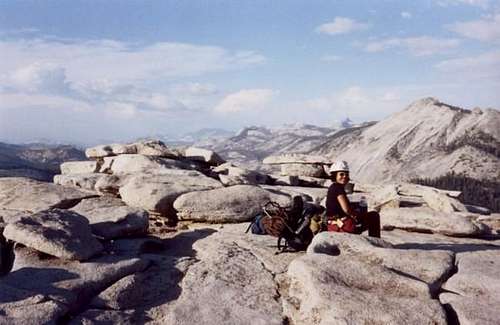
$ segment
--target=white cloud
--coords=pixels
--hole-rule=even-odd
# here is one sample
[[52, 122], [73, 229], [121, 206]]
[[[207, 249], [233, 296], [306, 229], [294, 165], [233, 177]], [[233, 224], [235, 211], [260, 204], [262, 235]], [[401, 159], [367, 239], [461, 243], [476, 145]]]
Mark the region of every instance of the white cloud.
[[368, 42], [364, 47], [365, 52], [379, 52], [394, 48], [402, 48], [408, 50], [413, 56], [425, 56], [437, 54], [447, 53], [459, 46], [461, 42], [457, 39], [448, 39], [425, 36], [418, 37], [398, 38], [392, 38]]
[[361, 23], [349, 18], [343, 17], [335, 17], [333, 21], [328, 23], [323, 24], [315, 28], [316, 33], [322, 33], [332, 35], [336, 35], [349, 33], [355, 31], [364, 30], [369, 29], [370, 25], [365, 23]]
[[341, 60], [343, 59], [339, 56], [333, 55], [326, 55], [322, 57], [321, 56], [321, 61], [328, 62], [336, 62]]
[[500, 80], [500, 50], [487, 52], [477, 56], [446, 60], [435, 65], [436, 68], [441, 71], [449, 74], [450, 73], [458, 75], [463, 79], [476, 79], [487, 78], [495, 80]]
[[222, 113], [230, 113], [246, 111], [259, 110], [264, 108], [278, 92], [270, 89], [245, 89], [234, 93], [227, 95], [220, 103], [215, 106], [214, 111]]
[[7, 73], [38, 62], [42, 64], [54, 64], [65, 69], [68, 80], [72, 82], [91, 82], [95, 80], [107, 79], [114, 83], [134, 83], [146, 80], [157, 80], [190, 76], [198, 76], [207, 73], [237, 69], [260, 64], [266, 61], [264, 56], [251, 51], [231, 51], [221, 47], [213, 46], [203, 46], [191, 44], [160, 42], [145, 46], [109, 40], [84, 41], [76, 40], [48, 40], [40, 39], [0, 41], [0, 52], [2, 56], [0, 63], [0, 74]]
[[500, 14], [496, 14], [496, 15], [488, 17], [487, 18], [473, 21], [464, 22], [460, 22], [447, 26], [448, 29], [457, 33], [465, 37], [482, 41], [487, 42], [500, 42]]
[[412, 14], [410, 12], [404, 11], [402, 12], [401, 13], [401, 17], [407, 19], [408, 19], [412, 18]]
[[69, 83], [66, 77], [65, 69], [55, 64], [43, 63], [35, 62], [35, 63], [28, 65], [11, 72], [8, 76], [4, 86], [8, 87], [12, 87], [22, 91], [48, 93], [67, 93], [69, 90]]

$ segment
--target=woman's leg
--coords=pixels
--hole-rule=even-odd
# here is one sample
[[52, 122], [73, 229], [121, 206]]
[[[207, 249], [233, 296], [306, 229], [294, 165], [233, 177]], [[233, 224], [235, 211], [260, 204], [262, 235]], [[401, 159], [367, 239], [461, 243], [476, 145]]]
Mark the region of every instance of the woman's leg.
[[380, 238], [381, 234], [379, 233], [381, 232], [380, 227], [380, 216], [377, 212], [373, 211], [371, 211], [358, 216], [357, 218], [362, 225], [362, 231], [367, 230], [368, 230], [368, 232], [369, 236], [374, 237]]

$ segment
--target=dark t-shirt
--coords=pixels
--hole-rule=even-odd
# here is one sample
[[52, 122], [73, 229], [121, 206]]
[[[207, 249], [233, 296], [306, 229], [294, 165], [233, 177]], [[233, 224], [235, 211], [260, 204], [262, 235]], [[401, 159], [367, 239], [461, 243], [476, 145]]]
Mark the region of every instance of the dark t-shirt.
[[338, 183], [334, 183], [329, 187], [328, 191], [326, 203], [326, 215], [330, 217], [331, 216], [347, 216], [347, 214], [343, 211], [337, 198], [340, 195], [346, 195], [344, 188], [344, 186]]

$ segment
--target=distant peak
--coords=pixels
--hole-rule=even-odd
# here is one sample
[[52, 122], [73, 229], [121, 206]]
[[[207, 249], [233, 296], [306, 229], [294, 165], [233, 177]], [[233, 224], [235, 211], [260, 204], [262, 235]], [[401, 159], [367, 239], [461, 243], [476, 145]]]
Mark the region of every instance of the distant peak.
[[408, 109], [418, 109], [428, 107], [440, 107], [449, 109], [454, 111], [469, 112], [471, 112], [470, 111], [454, 106], [444, 103], [433, 97], [427, 97], [418, 100], [409, 105]]
[[417, 100], [410, 105], [411, 106], [423, 106], [438, 105], [442, 104], [437, 98], [431, 97], [427, 97]]

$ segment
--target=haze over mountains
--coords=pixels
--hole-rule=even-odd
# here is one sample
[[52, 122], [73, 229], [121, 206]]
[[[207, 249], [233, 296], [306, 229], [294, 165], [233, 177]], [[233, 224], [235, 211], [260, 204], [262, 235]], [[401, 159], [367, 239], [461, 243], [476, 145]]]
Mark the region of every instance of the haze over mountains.
[[[270, 128], [262, 126], [252, 126], [244, 128], [234, 135], [230, 132], [218, 129], [204, 129], [172, 139], [157, 136], [169, 145], [193, 145], [214, 150], [226, 159], [248, 168], [268, 170], [272, 167], [262, 166], [262, 161], [266, 156], [288, 153], [303, 153], [328, 156], [334, 159], [345, 159], [351, 164], [352, 173], [356, 180], [366, 182], [380, 182], [406, 180], [418, 177], [435, 178], [452, 171], [478, 179], [500, 180], [500, 112], [495, 109], [482, 109], [466, 110], [443, 103], [433, 98], [424, 98], [413, 103], [403, 110], [379, 122], [368, 122], [355, 126], [347, 119], [334, 128], [321, 127], [304, 124], [285, 125], [278, 128]], [[83, 152], [70, 146], [53, 146], [33, 145], [27, 146], [0, 144], [0, 175], [24, 175], [43, 180], [50, 180], [51, 176], [57, 172], [57, 167], [62, 161], [77, 160], [83, 158]]]

